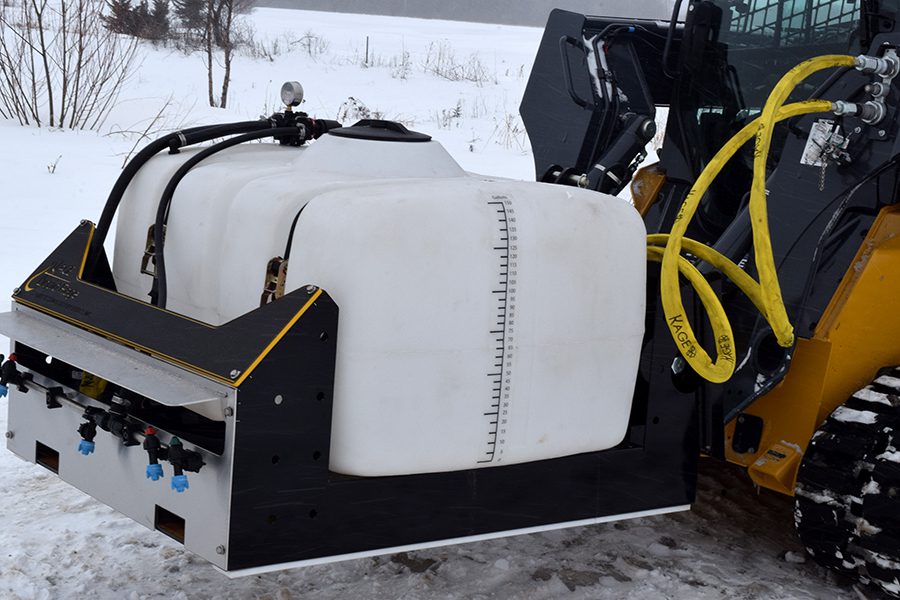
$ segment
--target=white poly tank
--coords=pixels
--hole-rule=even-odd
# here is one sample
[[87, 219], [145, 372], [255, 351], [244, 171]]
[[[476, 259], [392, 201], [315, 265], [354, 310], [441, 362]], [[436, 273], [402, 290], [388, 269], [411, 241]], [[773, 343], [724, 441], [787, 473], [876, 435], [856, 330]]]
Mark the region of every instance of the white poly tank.
[[[464, 172], [436, 141], [379, 141], [327, 135], [304, 149], [289, 149], [257, 144], [224, 152], [195, 168], [180, 185], [173, 200], [166, 235], [169, 309], [218, 325], [258, 307], [269, 260], [284, 255], [292, 222], [296, 219], [286, 285], [287, 292], [309, 284], [324, 288], [340, 309], [330, 467], [334, 472], [364, 476], [384, 476], [497, 466], [607, 449], [620, 443], [627, 429], [643, 331], [645, 305], [645, 228], [635, 209], [618, 198], [569, 187], [488, 178]], [[119, 218], [113, 272], [120, 291], [144, 300], [152, 279], [139, 273], [146, 236], [167, 178], [192, 152], [152, 160], [126, 194]]]

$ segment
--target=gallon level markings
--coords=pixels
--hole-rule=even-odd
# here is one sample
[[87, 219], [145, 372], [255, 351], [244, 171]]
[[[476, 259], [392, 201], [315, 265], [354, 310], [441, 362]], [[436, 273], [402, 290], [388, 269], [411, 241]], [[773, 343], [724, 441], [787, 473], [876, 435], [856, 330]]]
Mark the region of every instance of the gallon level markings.
[[484, 412], [488, 433], [482, 458], [479, 463], [498, 463], [502, 461], [507, 435], [508, 417], [510, 405], [514, 326], [517, 266], [518, 242], [515, 212], [512, 201], [507, 196], [494, 196], [486, 203], [497, 215], [493, 249], [496, 254], [497, 274], [496, 287], [491, 290], [496, 310], [496, 326], [488, 332], [496, 344], [495, 361], [487, 374], [492, 385], [488, 410]]

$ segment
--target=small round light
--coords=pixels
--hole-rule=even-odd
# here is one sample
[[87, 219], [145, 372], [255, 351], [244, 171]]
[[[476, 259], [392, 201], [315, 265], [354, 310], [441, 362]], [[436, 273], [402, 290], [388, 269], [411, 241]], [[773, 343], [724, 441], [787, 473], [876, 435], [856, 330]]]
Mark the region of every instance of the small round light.
[[289, 81], [282, 86], [280, 94], [283, 103], [287, 106], [294, 107], [300, 105], [303, 100], [304, 95], [303, 88], [299, 82], [293, 81]]

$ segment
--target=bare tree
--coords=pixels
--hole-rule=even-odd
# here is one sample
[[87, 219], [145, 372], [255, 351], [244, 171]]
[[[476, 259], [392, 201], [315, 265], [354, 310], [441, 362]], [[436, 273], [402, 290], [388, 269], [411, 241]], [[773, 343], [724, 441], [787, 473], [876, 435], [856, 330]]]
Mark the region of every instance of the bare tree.
[[96, 129], [103, 123], [131, 72], [137, 50], [137, 40], [117, 35], [103, 27], [104, 0], [23, 0], [18, 6], [0, 9], [0, 117], [17, 120], [24, 125]]
[[[174, 13], [181, 26], [180, 34], [181, 42], [188, 52], [195, 49], [203, 49], [207, 71], [207, 88], [209, 105], [215, 107], [227, 107], [233, 59], [236, 49], [242, 44], [252, 43], [250, 29], [239, 20], [240, 15], [250, 11], [254, 0], [173, 0]], [[221, 70], [221, 84], [217, 91], [216, 80]]]
[[220, 100], [220, 107], [226, 107], [231, 76], [231, 68], [234, 46], [233, 40], [234, 28], [235, 6], [238, 0], [221, 0], [219, 4], [219, 13], [216, 18], [221, 30], [221, 37], [220, 44], [223, 51], [224, 67]]
[[[235, 49], [242, 40], [239, 31], [238, 15], [250, 11], [253, 0], [206, 0], [204, 15], [206, 28], [204, 38], [206, 53], [208, 92], [210, 106], [226, 108], [231, 76], [232, 63]], [[218, 101], [215, 96], [214, 74], [217, 64], [222, 70], [222, 81]], [[218, 63], [218, 49], [222, 50], [222, 62]]]
[[208, 99], [210, 107], [216, 107], [217, 105], [214, 94], [214, 60], [213, 21], [212, 16], [214, 12], [215, 0], [207, 0], [205, 19], [205, 33], [206, 55], [208, 86]]

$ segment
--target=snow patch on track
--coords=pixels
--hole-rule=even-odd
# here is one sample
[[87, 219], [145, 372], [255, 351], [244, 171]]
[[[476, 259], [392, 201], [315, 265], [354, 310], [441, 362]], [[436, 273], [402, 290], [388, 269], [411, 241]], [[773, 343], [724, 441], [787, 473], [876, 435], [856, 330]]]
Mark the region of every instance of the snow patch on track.
[[878, 459], [896, 463], [900, 464], [900, 452], [894, 449], [890, 449], [885, 452], [881, 454], [876, 457]]
[[886, 394], [874, 390], [869, 387], [867, 387], [858, 391], [854, 395], [854, 397], [865, 401], [882, 404], [889, 406], [894, 406]]
[[868, 425], [875, 424], [878, 418], [878, 414], [871, 411], [865, 411], [853, 409], [845, 406], [841, 406], [832, 413], [832, 417], [839, 421], [847, 423], [856, 423]]

